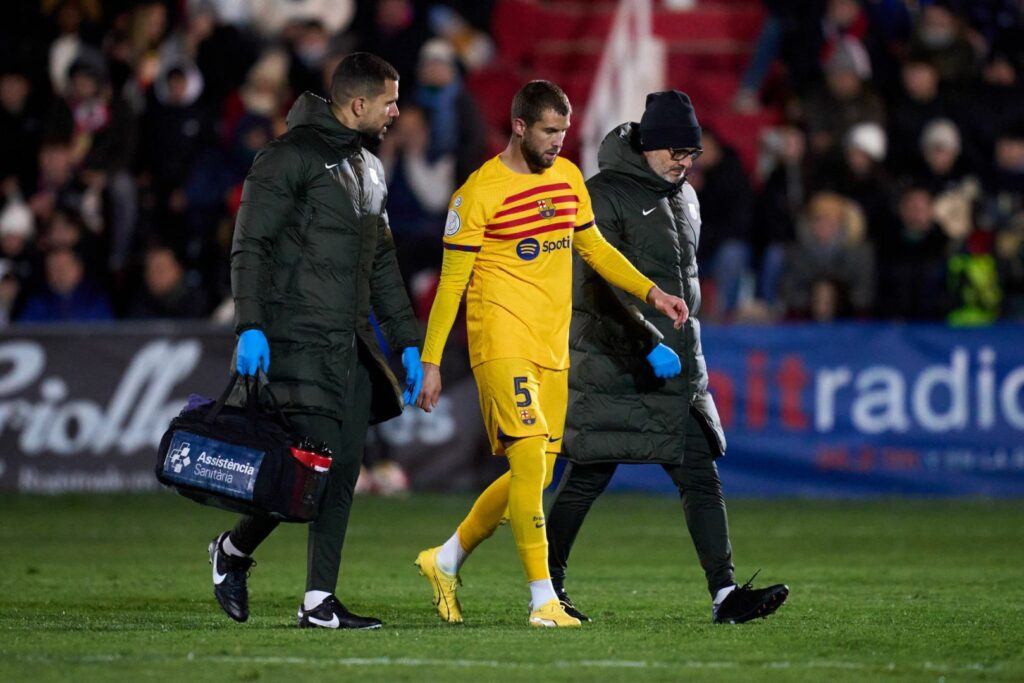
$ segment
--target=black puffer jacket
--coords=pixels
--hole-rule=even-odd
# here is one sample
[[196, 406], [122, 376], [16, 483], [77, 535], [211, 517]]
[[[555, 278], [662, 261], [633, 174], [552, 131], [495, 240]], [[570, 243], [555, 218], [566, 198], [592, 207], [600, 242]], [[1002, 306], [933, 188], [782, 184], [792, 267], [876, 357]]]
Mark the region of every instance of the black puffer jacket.
[[[672, 184], [653, 173], [639, 150], [637, 124], [624, 124], [605, 137], [599, 151], [600, 172], [587, 182], [601, 233], [662, 290], [684, 298], [690, 310], [690, 318], [679, 331], [674, 329], [670, 320], [651, 307], [610, 286], [578, 257], [575, 262], [572, 322], [570, 332], [571, 369], [565, 452], [573, 462], [639, 462], [679, 464], [684, 454], [686, 425], [692, 405], [717, 454], [725, 453], [726, 444], [717, 409], [707, 387], [707, 372], [700, 340], [699, 310], [700, 294], [696, 256], [701, 227], [697, 195], [688, 183]], [[657, 378], [644, 357], [660, 339], [679, 354], [683, 367], [682, 375], [666, 380]]]
[[236, 309], [236, 332], [259, 327], [267, 336], [270, 347], [270, 378], [274, 394], [286, 411], [315, 413], [343, 419], [349, 373], [360, 345], [372, 360], [373, 395], [371, 421], [376, 422], [398, 415], [403, 407], [399, 386], [381, 352], [369, 322], [371, 306], [392, 349], [420, 345], [420, 332], [399, 271], [385, 208], [387, 193], [381, 161], [361, 147], [358, 133], [339, 124], [326, 101], [308, 92], [300, 97], [288, 115], [288, 132], [270, 143], [257, 156], [245, 182], [232, 245], [231, 277]]

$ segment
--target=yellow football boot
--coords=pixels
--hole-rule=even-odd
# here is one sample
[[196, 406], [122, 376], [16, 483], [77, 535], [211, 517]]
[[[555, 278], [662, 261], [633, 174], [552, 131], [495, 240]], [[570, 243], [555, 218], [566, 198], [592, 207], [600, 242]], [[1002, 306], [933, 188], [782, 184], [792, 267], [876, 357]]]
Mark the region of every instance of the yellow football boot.
[[532, 611], [529, 617], [529, 625], [532, 627], [570, 627], [577, 628], [581, 626], [580, 620], [567, 614], [564, 608], [558, 599], [551, 599], [539, 608]]
[[449, 575], [437, 566], [437, 556], [441, 548], [435, 547], [420, 552], [414, 564], [418, 567], [421, 575], [426, 577], [430, 583], [433, 593], [433, 603], [441, 619], [449, 623], [463, 623], [460, 604], [456, 592], [461, 581], [458, 575]]

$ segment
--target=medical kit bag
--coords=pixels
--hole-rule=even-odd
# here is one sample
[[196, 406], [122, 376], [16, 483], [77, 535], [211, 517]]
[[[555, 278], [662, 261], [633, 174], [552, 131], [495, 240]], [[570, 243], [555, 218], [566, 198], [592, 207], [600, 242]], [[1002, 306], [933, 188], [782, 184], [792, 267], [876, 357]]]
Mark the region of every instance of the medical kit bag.
[[225, 405], [240, 376], [233, 373], [226, 389], [216, 401], [195, 395], [171, 422], [160, 443], [155, 470], [157, 479], [183, 496], [205, 505], [256, 516], [267, 516], [287, 522], [308, 522], [316, 519], [327, 482], [333, 455], [325, 444], [314, 444], [296, 433], [276, 402], [269, 386], [263, 388], [274, 408], [274, 413], [265, 412], [259, 401], [260, 390], [258, 378], [245, 377], [245, 405], [241, 407]]

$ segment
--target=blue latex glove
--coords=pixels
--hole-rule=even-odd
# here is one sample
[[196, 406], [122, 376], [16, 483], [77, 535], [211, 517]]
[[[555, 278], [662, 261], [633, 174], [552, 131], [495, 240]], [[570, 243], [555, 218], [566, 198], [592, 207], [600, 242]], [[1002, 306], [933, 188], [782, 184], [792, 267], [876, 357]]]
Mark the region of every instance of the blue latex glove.
[[242, 375], [255, 376], [260, 367], [266, 373], [269, 369], [269, 360], [270, 354], [268, 342], [263, 332], [254, 328], [246, 330], [240, 335], [237, 346], [236, 370]]
[[670, 348], [663, 344], [659, 343], [646, 357], [646, 359], [653, 369], [656, 376], [660, 378], [671, 378], [681, 373], [681, 363], [677, 354]]
[[406, 389], [403, 393], [403, 397], [405, 404], [412, 405], [416, 400], [420, 392], [422, 384], [423, 374], [419, 350], [415, 347], [407, 347], [402, 354], [402, 364], [406, 372]]

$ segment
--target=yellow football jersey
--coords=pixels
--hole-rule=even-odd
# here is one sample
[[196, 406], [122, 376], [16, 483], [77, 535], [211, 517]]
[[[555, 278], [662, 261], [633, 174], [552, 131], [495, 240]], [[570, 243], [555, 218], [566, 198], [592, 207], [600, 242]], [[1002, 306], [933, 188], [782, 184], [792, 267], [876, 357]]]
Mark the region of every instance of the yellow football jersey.
[[500, 358], [526, 358], [545, 368], [560, 369], [568, 367], [568, 332], [571, 315], [572, 246], [574, 233], [591, 228], [595, 223], [590, 198], [579, 169], [570, 161], [557, 157], [553, 166], [540, 173], [525, 174], [512, 171], [496, 156], [473, 173], [451, 198], [443, 242], [444, 249], [477, 252], [467, 292], [467, 327], [471, 365]]

